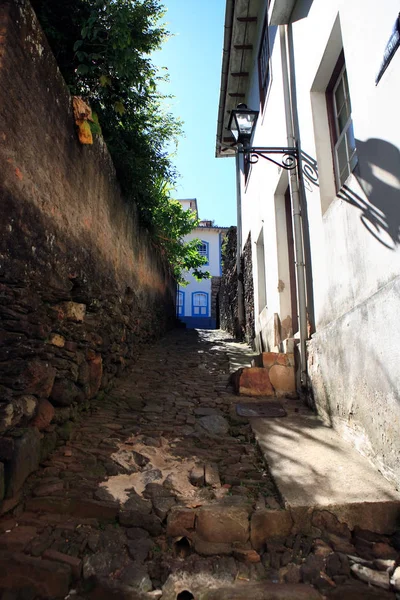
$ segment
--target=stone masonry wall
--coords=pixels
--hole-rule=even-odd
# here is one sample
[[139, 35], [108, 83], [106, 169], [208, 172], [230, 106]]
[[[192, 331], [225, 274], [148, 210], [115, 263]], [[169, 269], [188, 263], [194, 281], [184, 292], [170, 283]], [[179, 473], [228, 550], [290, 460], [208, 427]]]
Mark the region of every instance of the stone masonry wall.
[[238, 312], [237, 289], [236, 251], [237, 243], [237, 227], [230, 227], [226, 235], [223, 246], [223, 257], [222, 255], [223, 268], [219, 294], [220, 320], [220, 328], [235, 336], [238, 329]]
[[0, 5], [0, 199], [0, 491], [0, 513], [16, 503], [24, 480], [56, 445], [59, 438], [68, 439], [70, 424], [94, 397], [100, 398], [127, 364], [137, 356], [140, 346], [163, 333], [174, 321], [175, 284], [168, 268], [153, 247], [147, 233], [138, 226], [135, 210], [124, 202], [115, 178], [114, 167], [104, 143], [98, 137], [92, 146], [80, 146], [75, 129], [70, 95], [30, 5], [26, 0], [11, 0]]
[[211, 317], [217, 324], [219, 315], [217, 314], [218, 310], [219, 297], [219, 293], [221, 282], [221, 276], [213, 276], [211, 279]]
[[237, 235], [237, 227], [232, 227], [228, 230], [225, 240], [223, 255], [223, 271], [219, 295], [220, 317], [220, 324], [221, 328], [229, 332], [234, 336], [238, 338], [244, 337], [247, 342], [252, 344], [254, 337], [254, 299], [252, 266], [251, 243], [250, 233], [244, 247], [241, 259], [241, 267], [243, 280], [245, 323], [243, 332], [240, 331], [238, 317], [238, 285], [236, 261]]
[[244, 295], [245, 319], [245, 338], [248, 343], [252, 344], [255, 337], [254, 297], [253, 274], [251, 238], [250, 232], [248, 238], [244, 247], [241, 259], [242, 263], [241, 265], [243, 277]]

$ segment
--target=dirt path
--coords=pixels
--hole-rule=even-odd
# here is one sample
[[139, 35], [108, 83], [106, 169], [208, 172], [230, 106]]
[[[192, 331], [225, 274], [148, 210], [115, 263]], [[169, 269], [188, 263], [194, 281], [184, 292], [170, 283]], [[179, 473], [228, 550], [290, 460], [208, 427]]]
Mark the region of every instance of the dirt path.
[[[90, 413], [83, 414], [72, 430], [66, 431], [65, 441], [27, 482], [25, 509], [0, 520], [0, 589], [4, 589], [2, 600], [57, 598], [160, 598], [164, 600], [182, 600], [214, 598], [210, 590], [216, 586], [229, 589], [219, 592], [218, 598], [315, 598], [369, 598], [394, 598], [394, 594], [381, 588], [370, 588], [351, 578], [348, 554], [359, 554], [367, 567], [376, 559], [387, 560], [392, 571], [398, 556], [391, 540], [378, 536], [334, 530], [310, 537], [298, 535], [275, 541], [256, 551], [252, 546], [249, 519], [253, 512], [267, 508], [280, 510], [279, 497], [263, 463], [247, 420], [235, 416], [236, 399], [229, 386], [229, 372], [225, 344], [229, 336], [220, 332], [175, 331], [145, 352], [134, 367]], [[255, 584], [252, 593], [246, 586]]]

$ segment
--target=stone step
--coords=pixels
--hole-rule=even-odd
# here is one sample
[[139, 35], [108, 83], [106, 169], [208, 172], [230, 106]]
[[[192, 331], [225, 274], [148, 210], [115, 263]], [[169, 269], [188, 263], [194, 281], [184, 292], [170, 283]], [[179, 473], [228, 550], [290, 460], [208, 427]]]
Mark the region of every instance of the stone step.
[[222, 586], [217, 584], [217, 582], [197, 576], [194, 576], [183, 581], [178, 580], [170, 585], [164, 586], [163, 591], [162, 600], [175, 600], [180, 598], [187, 599], [192, 598], [196, 600], [323, 600], [323, 596], [315, 589], [309, 585], [301, 584], [278, 584], [269, 582], [251, 583], [246, 583], [238, 581], [231, 585]]
[[299, 401], [291, 400], [282, 400], [283, 404], [287, 411], [287, 417], [271, 419], [250, 419], [252, 428], [278, 489], [296, 527], [307, 531], [312, 525], [312, 516], [315, 509], [329, 511], [352, 529], [357, 526], [381, 533], [392, 533], [396, 528], [400, 514], [400, 494], [350, 443], [345, 440], [332, 428], [328, 427]]
[[16, 591], [26, 589], [34, 590], [41, 598], [64, 598], [68, 595], [71, 578], [71, 566], [44, 559], [31, 557], [20, 553], [0, 552], [0, 589]]

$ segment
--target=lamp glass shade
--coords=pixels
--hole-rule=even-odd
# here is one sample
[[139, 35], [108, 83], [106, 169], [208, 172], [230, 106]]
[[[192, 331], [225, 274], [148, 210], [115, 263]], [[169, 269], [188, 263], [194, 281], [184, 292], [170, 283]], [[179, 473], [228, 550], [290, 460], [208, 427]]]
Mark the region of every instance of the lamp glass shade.
[[231, 111], [231, 116], [229, 124], [229, 129], [237, 142], [245, 144], [250, 142], [257, 119], [258, 115], [258, 111], [253, 111], [246, 108], [238, 108]]

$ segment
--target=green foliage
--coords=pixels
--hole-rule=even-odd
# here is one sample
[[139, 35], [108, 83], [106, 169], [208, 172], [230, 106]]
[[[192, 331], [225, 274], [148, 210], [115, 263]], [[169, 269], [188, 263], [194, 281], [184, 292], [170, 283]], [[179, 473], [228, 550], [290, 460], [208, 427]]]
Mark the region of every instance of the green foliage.
[[188, 210], [184, 210], [179, 202], [170, 198], [171, 187], [165, 182], [160, 179], [157, 186], [158, 199], [153, 215], [154, 238], [161, 251], [168, 259], [173, 268], [175, 277], [180, 285], [186, 285], [185, 272], [191, 271], [194, 277], [198, 279], [210, 278], [210, 273], [201, 269], [207, 262], [206, 257], [200, 255], [198, 251], [200, 240], [196, 239], [184, 243], [183, 237], [189, 233], [197, 226], [199, 222], [194, 213]]
[[169, 36], [161, 22], [165, 10], [158, 0], [64, 0], [60, 2], [52, 0], [31, 0], [58, 62], [61, 71], [72, 93], [82, 97], [91, 105], [96, 121], [91, 125], [92, 133], [102, 133], [112, 157], [125, 199], [137, 205], [141, 221], [155, 237], [156, 242], [171, 261], [178, 278], [184, 269], [192, 268], [200, 275], [198, 268], [203, 264], [195, 243], [183, 244], [180, 238], [192, 229], [195, 223], [176, 203], [169, 203], [169, 194], [161, 193], [160, 181], [170, 188], [175, 183], [177, 174], [166, 148], [175, 145], [181, 132], [181, 123], [163, 109], [164, 96], [156, 89], [162, 78], [152, 63], [150, 56]]

